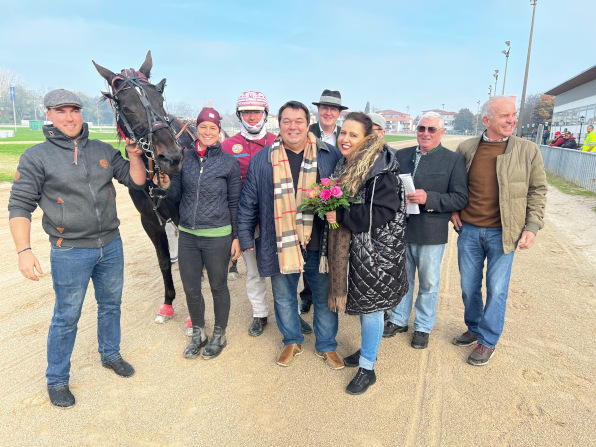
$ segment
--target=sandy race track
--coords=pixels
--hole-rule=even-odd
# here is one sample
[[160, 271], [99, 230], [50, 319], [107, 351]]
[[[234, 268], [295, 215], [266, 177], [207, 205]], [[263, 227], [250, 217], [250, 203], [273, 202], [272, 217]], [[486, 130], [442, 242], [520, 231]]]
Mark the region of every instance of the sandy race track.
[[[163, 288], [153, 248], [124, 187], [118, 186], [118, 207], [125, 252], [125, 289], [122, 308], [122, 354], [138, 371], [132, 379], [123, 379], [101, 366], [96, 341], [96, 307], [91, 286], [86, 299], [73, 355], [70, 384], [78, 403], [70, 410], [53, 409], [47, 396], [44, 373], [47, 331], [53, 308], [48, 239], [41, 227], [41, 211], [34, 214], [32, 245], [45, 271], [39, 283], [22, 278], [7, 224], [10, 183], [0, 184], [1, 295], [0, 334], [1, 412], [0, 445], [121, 446], [396, 446], [511, 445], [515, 446], [594, 445], [596, 434], [596, 362], [594, 358], [596, 285], [596, 214], [589, 209], [596, 206], [595, 199], [580, 199], [550, 190], [546, 224], [532, 250], [516, 253], [504, 332], [492, 361], [485, 367], [472, 367], [465, 362], [471, 349], [452, 346], [451, 338], [464, 330], [455, 241], [457, 234], [451, 230], [442, 268], [442, 281], [437, 322], [426, 351], [410, 348], [411, 331], [382, 341], [377, 364], [378, 382], [363, 396], [349, 396], [343, 391], [356, 369], [332, 371], [314, 354], [314, 335], [306, 336], [305, 351], [290, 368], [280, 368], [275, 362], [283, 344], [276, 326], [271, 295], [269, 324], [261, 337], [253, 338], [246, 333], [253, 316], [244, 288], [245, 270], [241, 260], [238, 264], [242, 277], [230, 284], [232, 299], [227, 348], [216, 360], [185, 360], [181, 355], [189, 339], [184, 335], [186, 307], [177, 265], [174, 272], [178, 296], [174, 304], [176, 315], [164, 326], [152, 321], [163, 300]], [[338, 338], [340, 355], [351, 355], [359, 346], [359, 319], [341, 314]], [[213, 314], [210, 290], [205, 283], [207, 331], [212, 332]], [[448, 147], [458, 141], [446, 137]], [[312, 323], [312, 312], [304, 317]]]

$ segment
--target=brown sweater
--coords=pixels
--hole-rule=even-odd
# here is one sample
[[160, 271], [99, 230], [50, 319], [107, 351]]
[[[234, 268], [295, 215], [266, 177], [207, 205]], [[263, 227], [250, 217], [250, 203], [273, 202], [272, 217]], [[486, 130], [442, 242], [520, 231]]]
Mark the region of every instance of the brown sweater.
[[461, 219], [470, 224], [482, 227], [501, 227], [501, 220], [499, 202], [499, 191], [496, 166], [497, 156], [504, 154], [507, 145], [507, 141], [501, 142], [488, 142], [481, 140], [468, 172], [468, 204], [461, 212]]

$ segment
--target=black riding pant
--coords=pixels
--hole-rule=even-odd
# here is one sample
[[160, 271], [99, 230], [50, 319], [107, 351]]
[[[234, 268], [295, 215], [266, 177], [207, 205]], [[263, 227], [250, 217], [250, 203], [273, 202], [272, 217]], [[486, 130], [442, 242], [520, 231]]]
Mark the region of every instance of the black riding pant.
[[201, 289], [203, 265], [205, 266], [213, 298], [215, 321], [214, 325], [223, 329], [227, 327], [230, 308], [230, 295], [227, 283], [227, 273], [232, 241], [232, 235], [217, 237], [208, 237], [196, 236], [180, 230], [179, 237], [179, 269], [187, 301], [188, 308], [193, 326], [198, 327], [205, 327], [205, 304]]

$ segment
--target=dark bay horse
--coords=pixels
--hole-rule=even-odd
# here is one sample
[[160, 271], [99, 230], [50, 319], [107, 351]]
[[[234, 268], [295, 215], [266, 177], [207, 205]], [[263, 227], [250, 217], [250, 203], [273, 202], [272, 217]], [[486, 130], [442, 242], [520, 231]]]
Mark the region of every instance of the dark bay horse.
[[166, 191], [161, 187], [158, 173], [162, 172], [171, 176], [181, 171], [184, 155], [184, 149], [191, 147], [196, 139], [196, 126], [167, 114], [163, 106], [164, 98], [165, 79], [154, 85], [149, 82], [152, 65], [150, 50], [139, 70], [125, 69], [117, 74], [93, 62], [100, 75], [108, 82], [111, 92], [102, 92], [103, 96], [110, 100], [115, 110], [117, 125], [120, 136], [128, 138], [136, 142], [144, 151], [143, 159], [147, 173], [147, 181], [144, 190], [129, 189], [130, 196], [141, 217], [142, 226], [154, 245], [163, 279], [165, 292], [164, 303], [160, 308], [155, 319], [156, 323], [166, 323], [174, 314], [172, 303], [176, 295], [172, 275], [172, 265], [169, 252], [168, 240], [165, 229], [166, 222], [170, 220], [177, 226], [179, 221], [178, 204], [166, 199]]

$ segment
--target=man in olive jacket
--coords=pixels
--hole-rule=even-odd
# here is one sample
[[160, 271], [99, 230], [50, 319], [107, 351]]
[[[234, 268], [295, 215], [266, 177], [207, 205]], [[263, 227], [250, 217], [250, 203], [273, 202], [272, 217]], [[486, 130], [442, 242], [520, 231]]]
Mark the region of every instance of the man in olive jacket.
[[[465, 308], [464, 319], [468, 330], [452, 340], [454, 345], [467, 346], [477, 343], [475, 348], [468, 358], [468, 363], [477, 366], [486, 365], [492, 356], [504, 326], [506, 305], [513, 258], [516, 247], [527, 250], [533, 245], [536, 234], [543, 226], [547, 187], [543, 162], [539, 148], [532, 142], [513, 136], [517, 121], [515, 103], [507, 97], [497, 96], [486, 102], [482, 110], [483, 122], [487, 128], [481, 137], [467, 140], [460, 144], [457, 151], [465, 157], [468, 174], [468, 204], [460, 213], [454, 212], [451, 219], [458, 233], [458, 261], [461, 279], [462, 296]], [[487, 260], [486, 283], [487, 290], [486, 305], [484, 305], [481, 292], [485, 259]]]
[[467, 175], [464, 157], [441, 146], [441, 139], [445, 132], [444, 123], [440, 115], [434, 112], [430, 112], [423, 115], [417, 127], [418, 146], [397, 150], [396, 155], [402, 173], [411, 173], [416, 191], [407, 195], [408, 202], [419, 204], [420, 214], [409, 214], [406, 229], [406, 266], [409, 283], [409, 290], [398, 305], [391, 310], [391, 316], [384, 329], [383, 337], [389, 337], [408, 331], [408, 321], [411, 313], [415, 283], [415, 274], [418, 269], [419, 289], [415, 304], [416, 314], [414, 322], [414, 331], [411, 346], [416, 349], [424, 349], [428, 346], [429, 336], [435, 322], [440, 280], [440, 267], [448, 237], [448, 227], [451, 212], [463, 209], [467, 203]]

